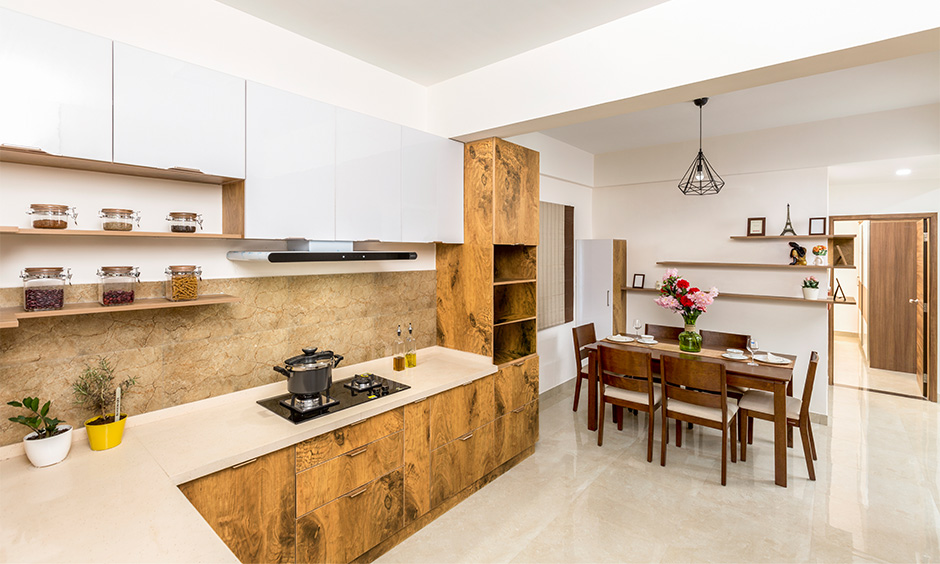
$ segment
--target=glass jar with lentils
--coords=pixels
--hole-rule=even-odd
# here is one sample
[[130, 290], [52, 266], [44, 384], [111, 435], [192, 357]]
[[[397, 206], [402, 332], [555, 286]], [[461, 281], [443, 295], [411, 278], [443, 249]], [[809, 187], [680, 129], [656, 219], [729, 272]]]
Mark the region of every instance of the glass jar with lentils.
[[166, 218], [169, 223], [171, 232], [176, 233], [196, 233], [197, 227], [201, 230], [203, 221], [202, 215], [192, 212], [170, 212]]
[[99, 218], [101, 218], [101, 226], [104, 231], [131, 231], [136, 223], [138, 228], [140, 227], [140, 213], [129, 209], [111, 208], [104, 208], [99, 211]]
[[34, 229], [66, 229], [68, 226], [68, 221], [71, 216], [73, 224], [77, 225], [77, 218], [78, 214], [76, 208], [65, 205], [53, 204], [31, 204], [26, 213], [32, 216], [31, 224]]
[[128, 305], [134, 303], [135, 297], [135, 284], [139, 279], [139, 272], [136, 267], [126, 266], [102, 266], [97, 273], [99, 278], [98, 293], [99, 302], [104, 306]]
[[34, 267], [25, 269], [21, 274], [24, 284], [24, 311], [45, 311], [62, 309], [64, 305], [64, 288], [66, 283], [71, 277], [70, 269], [66, 269], [62, 267]]
[[181, 301], [194, 300], [198, 298], [201, 275], [201, 268], [194, 265], [180, 265], [176, 266], [168, 266], [165, 272], [167, 277], [166, 282], [165, 295], [168, 300], [173, 301]]

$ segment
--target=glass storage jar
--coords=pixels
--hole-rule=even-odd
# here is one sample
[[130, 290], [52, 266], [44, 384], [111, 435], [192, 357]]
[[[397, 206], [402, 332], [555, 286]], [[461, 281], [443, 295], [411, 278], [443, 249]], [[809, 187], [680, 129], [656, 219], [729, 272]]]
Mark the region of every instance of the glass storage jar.
[[136, 267], [126, 266], [102, 266], [97, 273], [99, 280], [98, 295], [99, 303], [104, 306], [126, 305], [134, 303], [135, 297], [135, 284], [139, 279], [139, 272]]
[[66, 283], [71, 277], [70, 269], [65, 269], [61, 267], [36, 267], [32, 268], [25, 268], [21, 275], [24, 285], [24, 311], [42, 311], [62, 309], [64, 304], [64, 288]]
[[170, 266], [165, 270], [167, 277], [165, 294], [167, 300], [174, 301], [184, 301], [197, 299], [201, 277], [201, 268], [194, 265], [181, 265], [177, 266]]
[[201, 230], [203, 220], [202, 215], [192, 212], [170, 212], [166, 218], [170, 225], [170, 231], [177, 233], [195, 233], [197, 230], [197, 225]]
[[68, 226], [68, 220], [70, 216], [76, 226], [77, 224], [77, 213], [76, 208], [65, 205], [53, 204], [31, 204], [26, 214], [33, 216], [32, 223], [32, 227], [38, 229], [66, 229]]
[[101, 226], [104, 231], [131, 231], [135, 222], [138, 228], [140, 227], [140, 213], [129, 209], [109, 208], [104, 208], [99, 211], [99, 218], [101, 218]]

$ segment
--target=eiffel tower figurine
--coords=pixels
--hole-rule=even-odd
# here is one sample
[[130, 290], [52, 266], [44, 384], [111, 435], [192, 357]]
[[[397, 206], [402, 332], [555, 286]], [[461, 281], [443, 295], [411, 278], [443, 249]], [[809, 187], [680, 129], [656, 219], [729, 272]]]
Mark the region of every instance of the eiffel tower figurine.
[[797, 236], [791, 222], [790, 215], [790, 206], [791, 205], [787, 204], [787, 219], [785, 227], [780, 235], [783, 236], [789, 234], [795, 236]]

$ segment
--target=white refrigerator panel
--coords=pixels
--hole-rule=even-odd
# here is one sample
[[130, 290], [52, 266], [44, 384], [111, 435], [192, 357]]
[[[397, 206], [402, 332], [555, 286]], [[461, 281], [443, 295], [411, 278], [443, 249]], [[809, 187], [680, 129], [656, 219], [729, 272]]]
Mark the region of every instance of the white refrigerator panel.
[[576, 298], [575, 319], [578, 326], [588, 323], [594, 323], [596, 335], [599, 339], [612, 334], [613, 329], [612, 314], [613, 299], [619, 299], [619, 288], [614, 291], [613, 284], [613, 241], [609, 239], [602, 240], [576, 240]]

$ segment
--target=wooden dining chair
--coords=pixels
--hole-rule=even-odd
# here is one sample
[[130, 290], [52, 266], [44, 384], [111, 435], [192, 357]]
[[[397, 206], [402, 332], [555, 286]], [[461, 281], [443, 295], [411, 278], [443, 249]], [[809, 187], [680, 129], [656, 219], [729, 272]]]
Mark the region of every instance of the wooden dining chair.
[[652, 357], [650, 353], [623, 350], [601, 345], [598, 348], [600, 389], [599, 398], [600, 402], [599, 409], [598, 446], [602, 446], [603, 440], [605, 407], [607, 403], [624, 408], [649, 413], [647, 461], [652, 463], [653, 455], [654, 414], [660, 405], [662, 397], [661, 387], [653, 383], [652, 372]]
[[[815, 481], [815, 474], [813, 462], [817, 457], [814, 438], [809, 418], [809, 409], [819, 357], [817, 351], [812, 351], [803, 390], [802, 398], [786, 397], [786, 416], [788, 426], [798, 427], [802, 438], [804, 455], [810, 480]], [[739, 401], [739, 416], [743, 421], [743, 431], [747, 436], [747, 440], [742, 440], [741, 451], [741, 459], [745, 462], [747, 444], [752, 443], [753, 437], [753, 418], [757, 418], [770, 421], [774, 421], [774, 395], [770, 392], [749, 389]]]
[[663, 339], [677, 341], [680, 333], [684, 332], [684, 327], [676, 327], [651, 324], [645, 324], [645, 334], [653, 336], [657, 340]]
[[703, 342], [703, 347], [717, 349], [737, 348], [743, 351], [747, 349], [747, 346], [750, 339], [750, 335], [745, 335], [705, 330], [700, 331]]
[[581, 384], [582, 380], [587, 380], [589, 377], [589, 369], [585, 361], [588, 357], [589, 351], [583, 347], [597, 341], [593, 322], [572, 329], [576, 367], [575, 390], [573, 406], [573, 411], [577, 411], [579, 403]]
[[721, 485], [726, 485], [728, 447], [730, 429], [731, 461], [736, 463], [736, 416], [738, 408], [736, 402], [727, 396], [726, 371], [724, 365], [704, 360], [686, 359], [671, 355], [664, 354], [660, 357], [661, 367], [663, 400], [662, 407], [662, 420], [661, 465], [665, 467], [668, 429], [668, 418], [676, 419], [677, 446], [681, 446], [681, 421], [689, 422], [701, 426], [720, 430], [722, 434], [721, 477]]

